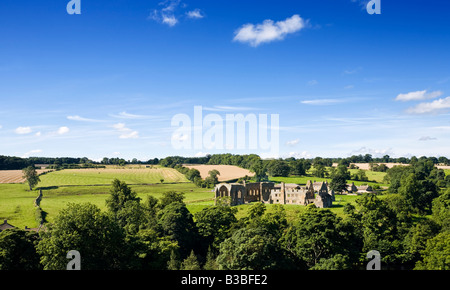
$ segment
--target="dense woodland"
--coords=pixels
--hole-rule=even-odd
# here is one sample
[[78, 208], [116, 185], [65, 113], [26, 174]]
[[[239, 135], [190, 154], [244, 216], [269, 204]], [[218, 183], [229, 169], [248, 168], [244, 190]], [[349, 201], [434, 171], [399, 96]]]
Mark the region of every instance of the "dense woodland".
[[[381, 252], [382, 269], [450, 269], [449, 259], [450, 245], [450, 190], [431, 159], [423, 158], [415, 160], [408, 166], [399, 166], [388, 170], [386, 176], [389, 188], [383, 195], [363, 194], [356, 201], [356, 205], [346, 204], [343, 216], [338, 216], [329, 209], [320, 209], [310, 205], [295, 218], [291, 220], [287, 219], [284, 205], [249, 204], [247, 215], [238, 219], [236, 215], [238, 208], [228, 206], [226, 202], [207, 207], [193, 215], [186, 207], [183, 192], [166, 192], [160, 200], [150, 196], [143, 201], [123, 182], [116, 180], [112, 184], [107, 202], [108, 211], [102, 211], [93, 204], [70, 204], [60, 212], [52, 224], [46, 224], [47, 230], [38, 233], [16, 229], [0, 232], [0, 269], [65, 269], [68, 261], [66, 256], [69, 251], [76, 249], [82, 254], [82, 269], [165, 269], [173, 270], [218, 269], [256, 269], [260, 270], [279, 269], [365, 269], [367, 251], [376, 250]], [[342, 164], [333, 173], [334, 177], [346, 173]], [[249, 162], [244, 156], [241, 162]]]

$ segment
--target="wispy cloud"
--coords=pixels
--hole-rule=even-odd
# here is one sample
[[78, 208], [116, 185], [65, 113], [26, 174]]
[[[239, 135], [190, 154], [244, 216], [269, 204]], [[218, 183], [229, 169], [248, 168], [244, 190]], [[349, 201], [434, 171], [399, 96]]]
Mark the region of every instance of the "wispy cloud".
[[300, 103], [308, 105], [329, 105], [346, 102], [346, 100], [344, 99], [316, 99], [314, 100], [304, 100], [300, 102]]
[[149, 115], [145, 115], [131, 114], [126, 112], [122, 112], [118, 114], [115, 114], [109, 115], [116, 118], [127, 119], [146, 119], [157, 118], [154, 116]]
[[179, 0], [166, 0], [157, 4], [162, 8], [156, 9], [155, 8], [147, 18], [169, 26], [173, 27], [179, 23], [181, 18], [184, 16], [190, 19], [200, 19], [204, 17], [204, 15], [200, 9], [196, 9], [184, 12], [187, 6], [187, 5]]
[[308, 81], [308, 85], [310, 86], [314, 86], [318, 84], [319, 82], [316, 80], [310, 80], [312, 81]]
[[440, 91], [436, 91], [428, 93], [427, 93], [426, 89], [422, 91], [417, 91], [411, 92], [404, 94], [398, 94], [395, 100], [398, 101], [404, 101], [402, 102], [411, 101], [421, 100], [432, 99], [436, 98], [444, 94]]
[[286, 142], [286, 145], [289, 146], [293, 146], [297, 145], [300, 141], [300, 139], [294, 139], [296, 140], [291, 140]]
[[343, 73], [347, 75], [355, 74], [361, 71], [362, 69], [362, 67], [358, 67], [354, 69], [350, 69], [344, 70], [344, 72]]
[[204, 18], [204, 16], [200, 9], [194, 9], [194, 10], [186, 12], [187, 17], [193, 19], [199, 19]]
[[31, 156], [33, 154], [40, 153], [44, 151], [40, 149], [34, 149], [36, 150], [32, 150], [27, 152], [22, 155], [22, 158], [27, 158]]
[[121, 139], [135, 139], [139, 138], [139, 134], [138, 131], [135, 131], [126, 127], [124, 123], [118, 123], [111, 126], [119, 132], [121, 133], [119, 137]]
[[250, 107], [246, 107], [228, 106], [215, 106], [213, 107], [203, 107], [203, 110], [206, 111], [228, 112], [243, 111], [252, 111], [259, 110], [258, 108]]
[[450, 97], [446, 97], [446, 98], [435, 100], [431, 102], [427, 102], [421, 103], [415, 106], [408, 109], [407, 108], [407, 113], [414, 114], [437, 114], [444, 113], [450, 109]]
[[99, 120], [87, 118], [81, 117], [79, 115], [76, 115], [72, 116], [67, 116], [67, 119], [70, 120], [74, 121], [89, 122], [103, 122], [103, 120]]
[[437, 138], [428, 136], [424, 136], [418, 139], [420, 141], [428, 141], [437, 140]]
[[283, 21], [274, 22], [273, 20], [268, 19], [259, 24], [246, 24], [239, 28], [235, 33], [234, 41], [238, 41], [244, 43], [246, 43], [254, 47], [256, 47], [263, 43], [269, 43], [269, 42], [282, 40], [288, 35], [299, 31], [307, 26], [307, 21], [306, 21], [298, 15], [296, 14], [291, 17]]
[[15, 133], [21, 135], [28, 134], [32, 132], [32, 131], [31, 127], [19, 127], [15, 129]]

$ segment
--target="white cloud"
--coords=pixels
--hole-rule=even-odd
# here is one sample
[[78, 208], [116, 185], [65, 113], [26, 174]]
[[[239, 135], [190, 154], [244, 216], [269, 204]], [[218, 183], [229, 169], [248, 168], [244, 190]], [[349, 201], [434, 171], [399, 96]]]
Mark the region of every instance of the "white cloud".
[[112, 127], [122, 134], [118, 137], [121, 139], [134, 139], [139, 138], [139, 134], [138, 131], [133, 131], [133, 130], [126, 127], [124, 123], [119, 123], [112, 126]]
[[162, 23], [169, 25], [171, 27], [175, 26], [178, 22], [177, 18], [173, 15], [162, 15]]
[[195, 154], [194, 157], [205, 157], [209, 154], [211, 153], [199, 152]]
[[300, 141], [300, 139], [296, 139], [294, 140], [288, 141], [287, 140], [286, 145], [291, 146], [297, 145]]
[[309, 87], [310, 86], [313, 86], [318, 84], [318, 81], [316, 80], [312, 80], [308, 82]]
[[71, 130], [67, 127], [63, 126], [64, 127], [60, 127], [57, 132], [58, 135], [62, 135], [67, 133]]
[[251, 46], [256, 47], [263, 43], [266, 43], [278, 40], [282, 40], [289, 34], [297, 32], [306, 27], [306, 22], [297, 14], [283, 21], [275, 22], [269, 19], [262, 22], [264, 23], [253, 25], [255, 24], [246, 24], [239, 28], [235, 33], [234, 41], [237, 41], [250, 44]]
[[400, 94], [396, 97], [395, 101], [404, 101], [402, 102], [409, 101], [421, 100], [432, 99], [436, 98], [444, 94], [440, 91], [436, 91], [428, 93], [427, 93], [426, 89], [422, 91], [417, 91], [411, 92], [404, 94]]
[[307, 158], [311, 158], [311, 154], [310, 154], [306, 151], [304, 151], [300, 153], [298, 152], [290, 152], [284, 156], [282, 157], [287, 158], [293, 157], [297, 159]]
[[33, 154], [40, 153], [43, 151], [40, 149], [34, 149], [36, 150], [32, 150], [28, 152], [26, 152], [23, 156], [22, 154], [22, 158], [27, 158], [31, 156]]
[[383, 157], [385, 155], [394, 155], [392, 148], [380, 149], [376, 149], [364, 147], [359, 148], [359, 149], [351, 151], [349, 155], [357, 155], [361, 154], [362, 155], [366, 154], [370, 154], [377, 158]]
[[15, 133], [18, 134], [22, 135], [24, 134], [28, 134], [32, 132], [32, 129], [29, 127], [19, 127], [15, 129]]
[[40, 137], [41, 136], [41, 132], [40, 131], [36, 133], [35, 134], [36, 137]]
[[449, 109], [450, 109], [450, 97], [445, 97], [447, 98], [435, 100], [431, 102], [427, 102], [421, 103], [415, 106], [408, 109], [407, 112], [411, 114], [434, 114], [441, 113]]
[[204, 16], [201, 12], [200, 9], [194, 9], [194, 10], [186, 12], [187, 17], [193, 19], [199, 19], [204, 18]]
[[0, 125], [0, 129], [4, 128], [2, 127], [4, 126]]

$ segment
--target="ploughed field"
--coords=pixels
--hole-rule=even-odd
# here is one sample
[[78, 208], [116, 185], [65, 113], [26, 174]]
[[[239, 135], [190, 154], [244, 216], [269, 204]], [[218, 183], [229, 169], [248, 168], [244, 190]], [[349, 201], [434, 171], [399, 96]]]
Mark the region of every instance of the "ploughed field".
[[251, 177], [255, 174], [246, 169], [231, 165], [183, 165], [189, 169], [193, 168], [199, 170], [202, 180], [209, 176], [208, 172], [215, 169], [220, 172], [218, 179], [220, 182], [232, 180], [240, 178], [246, 176], [246, 175]]

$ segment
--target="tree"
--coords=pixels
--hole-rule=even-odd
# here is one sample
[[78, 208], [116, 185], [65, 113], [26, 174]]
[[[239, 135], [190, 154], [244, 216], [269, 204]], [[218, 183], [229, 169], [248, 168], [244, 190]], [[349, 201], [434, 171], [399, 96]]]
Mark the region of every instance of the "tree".
[[220, 172], [214, 169], [208, 172], [209, 176], [205, 179], [205, 181], [208, 185], [208, 187], [214, 187], [218, 182], [219, 184], [218, 177], [220, 174]]
[[261, 160], [257, 160], [259, 161], [255, 161], [250, 169], [251, 171], [255, 173], [254, 177], [256, 182], [260, 182], [268, 180], [267, 171], [266, 167], [263, 164]]
[[40, 181], [40, 179], [38, 174], [34, 166], [29, 166], [21, 171], [23, 171], [23, 177], [27, 182], [29, 186], [30, 192]]
[[141, 198], [137, 197], [137, 192], [131, 190], [126, 183], [121, 181], [115, 178], [112, 183], [112, 187], [110, 190], [110, 196], [106, 199], [106, 204], [108, 208], [113, 214], [117, 214], [118, 211], [124, 207], [127, 201], [135, 201], [139, 202]]
[[66, 208], [62, 209], [50, 227], [48, 232], [42, 233], [42, 238], [37, 247], [38, 252], [41, 256], [41, 262], [45, 269], [56, 270], [64, 270], [68, 262], [66, 256], [69, 251], [76, 250], [80, 252], [82, 261], [81, 266], [83, 270], [115, 270], [130, 268], [133, 263], [135, 257], [129, 250], [125, 241], [125, 234], [122, 229], [109, 214], [104, 213], [96, 206], [88, 203], [84, 204], [77, 204], [69, 203]]
[[201, 270], [201, 268], [196, 256], [195, 255], [193, 249], [190, 254], [181, 264], [181, 266], [180, 270]]
[[424, 213], [431, 210], [432, 202], [433, 199], [438, 196], [438, 189], [436, 185], [431, 181], [426, 179], [419, 179], [418, 175], [414, 173], [410, 173], [409, 175], [402, 177], [401, 181], [401, 185], [398, 189], [398, 193], [404, 196], [411, 207], [417, 210], [421, 213]]
[[435, 222], [439, 225], [441, 226], [443, 231], [450, 231], [450, 188], [448, 188], [445, 193], [441, 194], [438, 198], [435, 198], [432, 202], [432, 217]]
[[216, 260], [216, 258], [211, 249], [212, 248], [208, 248], [206, 259], [206, 261], [203, 267], [204, 270], [219, 270], [219, 266]]
[[289, 175], [290, 169], [289, 165], [284, 161], [280, 160], [273, 160], [269, 162], [267, 167], [268, 171], [269, 174], [274, 177], [286, 177]]
[[331, 189], [337, 193], [340, 193], [347, 189], [347, 179], [350, 179], [350, 174], [346, 166], [340, 164], [337, 168], [332, 170], [332, 179], [330, 183], [330, 189]]
[[289, 163], [290, 167], [291, 167], [290, 174], [295, 175], [306, 175], [306, 172], [310, 169], [311, 165], [310, 161], [303, 159], [296, 159], [298, 160], [294, 160]]
[[214, 250], [218, 250], [220, 245], [225, 239], [229, 237], [229, 232], [232, 227], [237, 221], [235, 215], [237, 211], [236, 207], [222, 206], [215, 206], [211, 207], [208, 207], [196, 213], [195, 214], [195, 218], [197, 227], [199, 233], [202, 238], [203, 243], [213, 247]]
[[167, 236], [172, 241], [176, 241], [180, 248], [180, 254], [181, 258], [187, 257], [191, 250], [196, 249], [198, 240], [198, 230], [194, 222], [192, 214], [189, 211], [184, 203], [178, 202], [172, 202], [159, 211], [158, 215], [159, 215], [158, 223], [162, 230], [163, 235]]
[[179, 203], [184, 203], [183, 201], [185, 197], [183, 192], [169, 191], [163, 193], [159, 203], [160, 207], [163, 208], [167, 206], [172, 203], [178, 202]]
[[355, 254], [351, 251], [355, 250], [353, 246], [355, 237], [349, 224], [340, 224], [342, 220], [329, 210], [314, 208], [310, 208], [300, 215], [298, 221], [288, 228], [280, 241], [284, 249], [296, 258], [306, 264], [309, 268], [314, 267], [320, 263], [326, 263], [321, 259], [339, 259], [335, 255], [339, 254], [350, 257], [340, 269], [348, 269], [352, 263], [356, 258]]
[[129, 243], [133, 243], [134, 255], [138, 257], [139, 269], [144, 270], [158, 270], [165, 269], [170, 260], [170, 256], [172, 252], [178, 251], [179, 248], [177, 242], [171, 241], [168, 237], [160, 236], [158, 232], [152, 229], [141, 229], [135, 236], [129, 237]]
[[43, 267], [40, 264], [40, 258], [36, 251], [35, 246], [39, 240], [39, 236], [37, 233], [33, 232], [16, 229], [8, 229], [0, 232], [0, 270], [39, 270]]
[[325, 166], [319, 163], [319, 164], [314, 165], [313, 175], [320, 178], [324, 178], [326, 175], [326, 170]]
[[416, 269], [421, 270], [450, 270], [450, 231], [446, 231], [440, 233], [432, 239], [428, 240], [426, 248], [423, 252], [424, 259], [416, 263]]
[[283, 264], [283, 259], [284, 255], [275, 238], [260, 228], [248, 228], [244, 227], [235, 231], [230, 238], [226, 239], [220, 246], [220, 251], [217, 260], [220, 269], [227, 270], [259, 270], [280, 269]]

